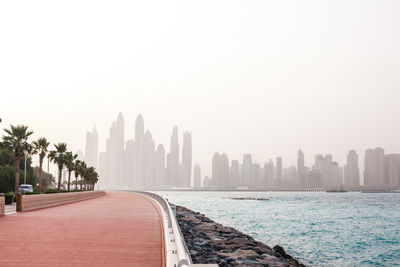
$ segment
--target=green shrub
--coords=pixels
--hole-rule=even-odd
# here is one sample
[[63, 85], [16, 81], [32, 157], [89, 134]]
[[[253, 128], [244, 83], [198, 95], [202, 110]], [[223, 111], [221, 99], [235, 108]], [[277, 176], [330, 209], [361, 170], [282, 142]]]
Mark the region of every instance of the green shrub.
[[13, 199], [14, 195], [15, 194], [4, 194], [5, 200], [5, 204], [8, 205], [12, 204]]
[[47, 189], [46, 192], [46, 194], [57, 193], [58, 193], [58, 190], [56, 189]]

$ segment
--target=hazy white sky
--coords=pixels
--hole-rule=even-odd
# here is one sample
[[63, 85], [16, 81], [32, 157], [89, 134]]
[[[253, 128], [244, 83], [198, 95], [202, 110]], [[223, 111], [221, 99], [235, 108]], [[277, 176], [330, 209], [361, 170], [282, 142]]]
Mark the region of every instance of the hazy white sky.
[[135, 118], [139, 112], [144, 116], [145, 127], [150, 129], [156, 141], [165, 145], [168, 150], [173, 125], [178, 125], [181, 139], [181, 130], [191, 130], [193, 137], [194, 162], [199, 162], [205, 175], [210, 175], [212, 154], [216, 151], [225, 152], [233, 159], [242, 159], [242, 153], [252, 153], [259, 163], [283, 155], [285, 165], [295, 164], [298, 147], [306, 154], [306, 163], [310, 166], [316, 153], [330, 153], [342, 164], [349, 149], [356, 149], [361, 156], [368, 147], [382, 146], [387, 152], [400, 152], [400, 1], [338, 1], [232, 1], [4, 1], [0, 2], [0, 52], [1, 128], [20, 123], [29, 125], [35, 132], [35, 137], [46, 136], [53, 142], [66, 141], [73, 150], [84, 148], [85, 132], [96, 125], [99, 131], [100, 149], [103, 150], [110, 125], [120, 111], [124, 113], [127, 137], [133, 136]]

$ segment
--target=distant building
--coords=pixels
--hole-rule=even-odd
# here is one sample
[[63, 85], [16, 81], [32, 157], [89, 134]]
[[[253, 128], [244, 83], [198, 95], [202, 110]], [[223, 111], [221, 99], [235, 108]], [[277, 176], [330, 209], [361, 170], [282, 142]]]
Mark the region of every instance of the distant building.
[[305, 164], [304, 153], [300, 150], [298, 151], [297, 164], [297, 175], [298, 185], [300, 189], [305, 189], [307, 185], [306, 186], [306, 181]]
[[221, 155], [217, 152], [215, 153], [214, 154], [212, 160], [212, 171], [211, 184], [216, 187], [221, 187], [222, 172], [221, 169], [222, 169], [221, 164], [222, 166], [221, 159]]
[[400, 184], [400, 154], [387, 154], [385, 157], [385, 170], [384, 185], [393, 188], [399, 188]]
[[347, 162], [345, 166], [344, 167], [344, 185], [347, 187], [359, 187], [360, 185], [360, 178], [358, 160], [358, 155], [355, 150], [350, 150], [347, 156]]
[[171, 186], [180, 186], [182, 185], [180, 179], [180, 171], [179, 165], [180, 167], [179, 154], [179, 150], [178, 133], [178, 129], [176, 126], [173, 128], [173, 132], [171, 137], [170, 148], [170, 152], [167, 156], [167, 168], [168, 184]]
[[196, 164], [194, 168], [194, 181], [193, 186], [194, 188], [199, 189], [201, 186], [201, 169], [199, 164]]
[[378, 147], [374, 149], [367, 149], [365, 152], [364, 163], [365, 161], [364, 167], [365, 165], [364, 172], [364, 187], [381, 187], [384, 183], [384, 178], [385, 170], [384, 172], [385, 158], [385, 154], [383, 149]]
[[276, 173], [277, 187], [280, 188], [281, 186], [282, 175], [283, 173], [282, 174], [283, 169], [281, 168], [283, 168], [282, 163], [282, 157], [277, 157], [276, 162]]
[[264, 164], [264, 189], [273, 189], [274, 187], [274, 165], [271, 159], [269, 159], [269, 162]]
[[[87, 132], [86, 137], [86, 143], [85, 147], [84, 160], [87, 164], [87, 165], [95, 168], [98, 169], [99, 151], [99, 142], [98, 135], [96, 127], [94, 127], [92, 131], [93, 132]], [[82, 161], [82, 155], [78, 155]]]
[[235, 189], [239, 186], [238, 185], [240, 178], [240, 172], [239, 161], [237, 160], [233, 160], [231, 161], [230, 174], [229, 173], [230, 181], [230, 188]]
[[190, 187], [191, 183], [191, 179], [192, 159], [192, 144], [191, 133], [189, 132], [184, 132], [183, 137], [182, 161], [182, 186], [186, 187]]
[[253, 167], [252, 156], [249, 154], [244, 154], [243, 157], [242, 171], [241, 178], [241, 182], [239, 186], [240, 187], [251, 187], [253, 184], [254, 175], [253, 174]]

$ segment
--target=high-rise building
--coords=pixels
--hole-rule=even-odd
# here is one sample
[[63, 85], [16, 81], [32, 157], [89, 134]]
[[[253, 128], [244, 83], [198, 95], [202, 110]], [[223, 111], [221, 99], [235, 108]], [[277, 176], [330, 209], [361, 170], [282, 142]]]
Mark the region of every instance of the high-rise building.
[[191, 179], [192, 159], [192, 146], [191, 133], [189, 132], [184, 132], [183, 137], [182, 159], [182, 186], [186, 187], [190, 187], [191, 183]]
[[176, 126], [173, 128], [173, 132], [171, 137], [170, 148], [170, 152], [167, 157], [167, 165], [168, 181], [169, 185], [174, 186], [180, 186], [182, 185], [180, 181], [179, 160], [179, 152], [178, 133], [178, 129]]
[[155, 163], [156, 169], [156, 175], [155, 173], [156, 180], [158, 185], [165, 186], [167, 181], [166, 180], [166, 167], [165, 150], [163, 145], [161, 144], [160, 144], [157, 146]]
[[274, 165], [272, 160], [270, 159], [269, 158], [269, 162], [264, 164], [264, 184], [263, 188], [266, 189], [273, 189], [274, 187], [274, 182], [273, 178], [274, 174]]
[[385, 157], [385, 170], [384, 185], [393, 188], [399, 188], [400, 184], [400, 154], [387, 154]]
[[134, 163], [133, 165], [135, 158], [135, 145], [134, 141], [131, 139], [126, 141], [125, 146], [125, 164], [124, 162], [125, 175], [124, 173], [126, 183], [124, 187], [131, 189], [136, 187], [138, 185], [135, 183], [134, 174]]
[[373, 149], [367, 149], [365, 152], [364, 163], [365, 161], [364, 168], [364, 187], [381, 187], [384, 183], [384, 167], [385, 157], [384, 150], [380, 147]]
[[135, 124], [135, 148], [133, 165], [134, 171], [134, 184], [138, 185], [139, 186], [144, 186], [144, 176], [143, 178], [144, 172], [143, 166], [144, 150], [144, 121], [142, 115], [139, 114], [136, 119]]
[[94, 127], [92, 132], [87, 132], [86, 137], [86, 143], [85, 147], [84, 160], [87, 164], [87, 165], [95, 168], [98, 169], [99, 152], [98, 148], [99, 144], [98, 135], [96, 127]]
[[220, 169], [221, 167], [220, 174], [220, 188], [227, 189], [229, 186], [229, 159], [227, 155], [228, 154], [223, 153], [221, 157], [221, 162]]
[[355, 150], [350, 150], [347, 156], [347, 162], [345, 166], [344, 167], [344, 183], [346, 187], [356, 187], [360, 186], [360, 178], [358, 160], [358, 155]]
[[304, 153], [300, 150], [298, 151], [297, 164], [297, 175], [298, 185], [300, 189], [302, 189], [306, 188], [306, 181], [305, 164]]
[[221, 155], [217, 152], [215, 153], [214, 154], [212, 160], [212, 170], [211, 185], [212, 185], [219, 188], [220, 186], [221, 188], [221, 181], [222, 177], [221, 168], [222, 170], [221, 163]]
[[199, 189], [201, 186], [201, 169], [199, 164], [196, 164], [194, 168], [194, 181], [193, 186], [194, 188]]
[[233, 189], [236, 189], [238, 186], [240, 178], [240, 172], [239, 161], [237, 160], [232, 160], [230, 169], [229, 178], [230, 180], [229, 187]]
[[252, 156], [249, 154], [244, 154], [243, 157], [242, 169], [241, 179], [242, 177], [240, 187], [251, 187], [251, 186], [253, 183], [253, 177], [254, 179], [253, 170], [253, 165]]
[[277, 185], [279, 189], [281, 187], [282, 173], [282, 167], [283, 169], [282, 162], [282, 157], [277, 157], [276, 162], [276, 175]]

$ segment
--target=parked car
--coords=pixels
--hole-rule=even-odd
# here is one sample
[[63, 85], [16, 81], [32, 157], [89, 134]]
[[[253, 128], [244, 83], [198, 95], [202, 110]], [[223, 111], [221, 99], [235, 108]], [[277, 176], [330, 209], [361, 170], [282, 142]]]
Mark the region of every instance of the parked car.
[[25, 192], [33, 192], [33, 186], [29, 184], [22, 184], [19, 186], [20, 190], [23, 190]]

